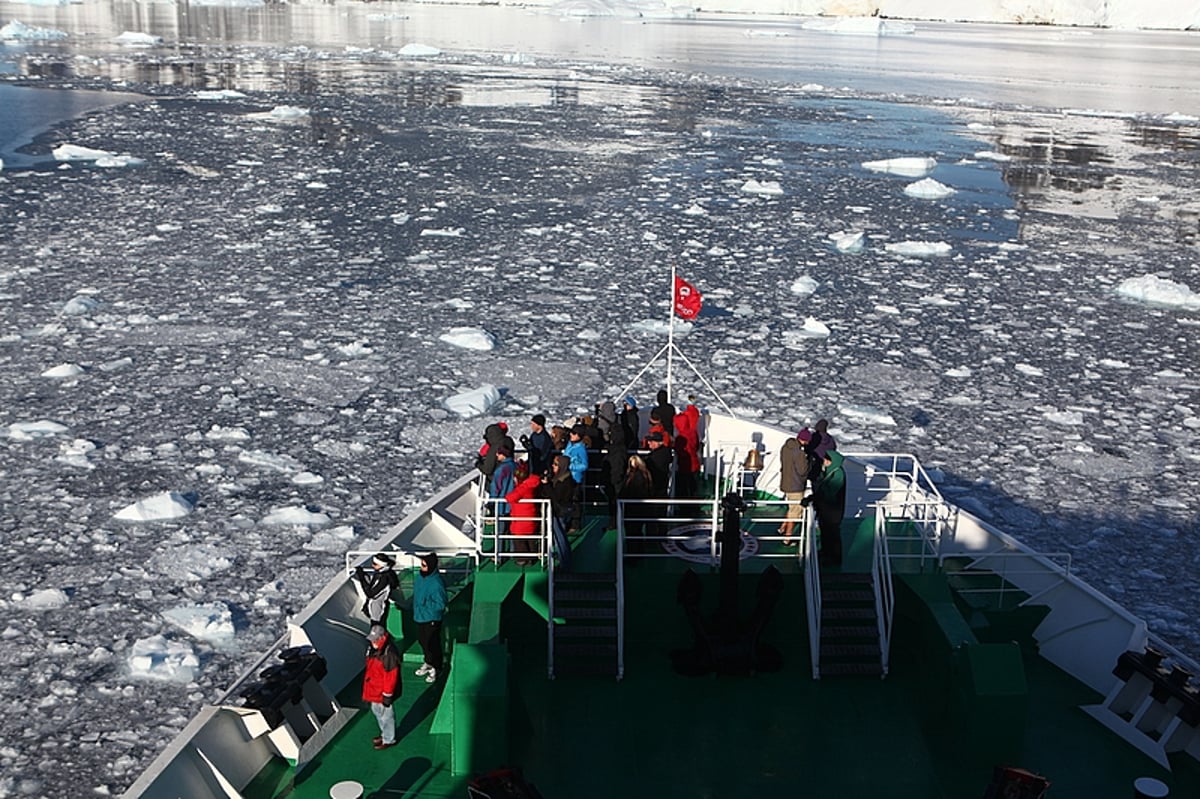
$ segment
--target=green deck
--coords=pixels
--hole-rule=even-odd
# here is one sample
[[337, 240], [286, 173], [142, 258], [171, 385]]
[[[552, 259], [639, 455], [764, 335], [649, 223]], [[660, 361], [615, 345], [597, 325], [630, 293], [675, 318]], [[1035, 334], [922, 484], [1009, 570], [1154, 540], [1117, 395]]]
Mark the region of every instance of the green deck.
[[[407, 662], [402, 700], [397, 703], [399, 747], [379, 753], [370, 747], [377, 728], [369, 711], [362, 712], [307, 771], [296, 777], [282, 761], [263, 770], [245, 796], [327, 799], [331, 784], [351, 778], [364, 784], [367, 797], [466, 797], [467, 776], [501, 766], [519, 766], [547, 799], [610, 799], [617, 796], [756, 797], [774, 796], [954, 799], [982, 797], [995, 765], [1021, 766], [1051, 780], [1050, 799], [1129, 797], [1136, 777], [1153, 776], [1170, 785], [1173, 797], [1200, 796], [1200, 768], [1181, 757], [1173, 774], [1164, 771], [1077, 708], [1101, 698], [1034, 654], [1029, 640], [1010, 644], [1002, 613], [987, 614], [994, 626], [957, 614], [944, 576], [899, 579], [897, 627], [888, 679], [810, 678], [802, 579], [793, 561], [785, 565], [786, 589], [763, 637], [784, 655], [781, 670], [744, 677], [685, 677], [674, 674], [668, 652], [691, 645], [691, 633], [674, 596], [683, 561], [642, 561], [627, 571], [625, 678], [546, 677], [545, 573], [507, 565], [485, 575], [458, 597], [450, 632], [456, 641], [451, 678], [433, 687], [411, 674], [418, 661]], [[596, 529], [576, 543], [577, 566], [611, 570], [614, 533]], [[869, 525], [864, 524], [847, 546], [846, 571], [860, 570], [867, 561]], [[740, 585], [742, 616], [748, 614], [763, 561], [744, 561]], [[706, 612], [717, 605], [717, 575], [702, 567]], [[355, 683], [340, 698], [356, 706]], [[1022, 621], [1011, 629], [1033, 629]]]

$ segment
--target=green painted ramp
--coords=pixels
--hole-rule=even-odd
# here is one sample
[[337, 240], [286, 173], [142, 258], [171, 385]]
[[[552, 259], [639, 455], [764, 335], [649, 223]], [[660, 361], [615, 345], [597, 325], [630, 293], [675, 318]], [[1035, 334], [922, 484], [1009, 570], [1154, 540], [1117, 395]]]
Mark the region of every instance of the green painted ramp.
[[521, 570], [509, 567], [505, 566], [499, 569], [482, 569], [475, 575], [472, 607], [467, 641], [472, 644], [495, 643], [499, 640], [501, 605], [524, 575]]
[[451, 773], [456, 776], [476, 774], [504, 765], [508, 760], [508, 648], [499, 644], [461, 644], [454, 649], [446, 686], [429, 732], [451, 735]]

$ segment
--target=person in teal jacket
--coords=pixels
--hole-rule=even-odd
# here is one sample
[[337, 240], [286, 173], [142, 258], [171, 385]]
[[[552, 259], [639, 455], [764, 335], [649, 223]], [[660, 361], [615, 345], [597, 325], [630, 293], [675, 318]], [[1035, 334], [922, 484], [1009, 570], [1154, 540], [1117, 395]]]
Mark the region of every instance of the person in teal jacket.
[[447, 603], [447, 595], [444, 583], [438, 569], [438, 557], [435, 552], [420, 556], [420, 572], [417, 576], [413, 590], [412, 605], [418, 640], [423, 652], [423, 665], [415, 672], [419, 676], [424, 676], [427, 683], [434, 683], [443, 667], [443, 655], [441, 641], [442, 622]]

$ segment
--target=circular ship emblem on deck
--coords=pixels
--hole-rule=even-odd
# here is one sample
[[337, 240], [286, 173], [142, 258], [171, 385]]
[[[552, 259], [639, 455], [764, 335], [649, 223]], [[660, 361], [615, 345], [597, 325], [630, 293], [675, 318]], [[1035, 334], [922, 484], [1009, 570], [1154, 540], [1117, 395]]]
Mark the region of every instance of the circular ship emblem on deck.
[[[673, 527], [668, 532], [668, 539], [662, 543], [664, 550], [670, 554], [688, 561], [704, 563], [712, 563], [710, 544], [712, 533], [712, 524], [699, 523]], [[739, 560], [754, 556], [759, 550], [758, 539], [742, 530], [740, 542]]]

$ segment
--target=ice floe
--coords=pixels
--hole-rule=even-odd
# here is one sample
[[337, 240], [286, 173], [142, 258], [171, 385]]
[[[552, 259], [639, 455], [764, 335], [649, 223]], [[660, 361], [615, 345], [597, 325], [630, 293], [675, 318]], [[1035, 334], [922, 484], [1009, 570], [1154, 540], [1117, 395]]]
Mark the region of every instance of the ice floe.
[[181, 518], [191, 513], [193, 509], [193, 503], [181, 493], [170, 491], [147, 497], [123, 508], [114, 515], [115, 519], [134, 522], [153, 522]]
[[490, 352], [495, 348], [496, 344], [495, 338], [484, 329], [476, 327], [454, 327], [439, 336], [439, 340], [460, 348], [482, 352]]
[[904, 193], [909, 196], [921, 199], [943, 199], [956, 193], [955, 189], [945, 185], [931, 178], [925, 178], [921, 180], [908, 185], [904, 189]]
[[1125, 279], [1116, 287], [1116, 293], [1124, 297], [1149, 304], [1193, 310], [1200, 310], [1200, 294], [1190, 289], [1187, 285], [1150, 274]]
[[907, 177], [914, 177], [918, 178], [926, 176], [936, 168], [938, 162], [931, 157], [904, 156], [894, 158], [865, 162], [861, 164], [863, 168], [871, 171]]

